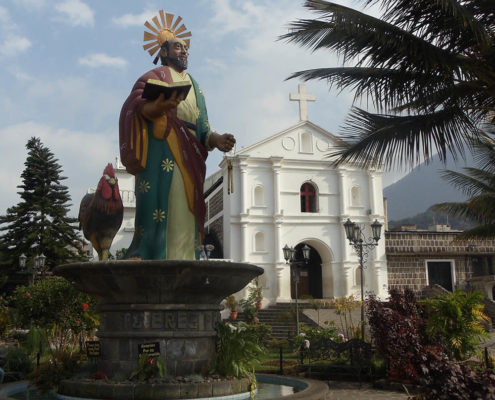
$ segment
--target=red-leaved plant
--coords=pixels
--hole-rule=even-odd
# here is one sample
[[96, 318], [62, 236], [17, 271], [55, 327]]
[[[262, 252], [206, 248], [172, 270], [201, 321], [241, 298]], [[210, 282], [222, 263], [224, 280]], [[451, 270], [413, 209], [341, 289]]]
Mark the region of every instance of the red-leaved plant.
[[460, 399], [465, 400], [474, 399], [495, 400], [495, 375], [492, 370], [474, 369], [468, 365], [450, 360], [444, 348], [439, 344], [435, 343], [426, 335], [425, 321], [422, 311], [418, 306], [414, 293], [406, 288], [405, 292], [391, 289], [389, 302], [381, 302], [371, 295], [368, 301], [367, 313], [372, 336], [377, 350], [387, 362], [389, 379], [404, 382], [409, 382], [420, 386], [421, 392], [415, 399], [442, 400]]

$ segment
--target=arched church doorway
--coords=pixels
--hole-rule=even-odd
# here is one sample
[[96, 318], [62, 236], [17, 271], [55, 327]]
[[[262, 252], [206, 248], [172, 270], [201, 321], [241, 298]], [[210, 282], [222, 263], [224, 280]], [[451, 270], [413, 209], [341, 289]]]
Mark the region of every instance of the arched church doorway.
[[309, 261], [305, 264], [303, 257], [302, 248], [306, 243], [300, 243], [295, 248], [296, 252], [294, 258], [295, 261], [291, 264], [291, 298], [295, 299], [295, 273], [299, 278], [297, 289], [299, 298], [306, 296], [310, 296], [313, 298], [322, 298], [322, 260], [319, 254], [312, 246], [308, 245], [310, 248], [310, 256]]

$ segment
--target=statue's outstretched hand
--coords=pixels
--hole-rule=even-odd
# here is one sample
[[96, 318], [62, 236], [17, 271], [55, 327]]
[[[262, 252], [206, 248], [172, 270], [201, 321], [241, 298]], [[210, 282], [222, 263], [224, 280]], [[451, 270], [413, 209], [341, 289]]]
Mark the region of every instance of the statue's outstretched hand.
[[234, 146], [236, 142], [235, 138], [232, 134], [226, 133], [225, 134], [219, 135], [217, 133], [217, 138], [215, 147], [224, 152], [229, 152]]
[[142, 107], [141, 112], [146, 118], [150, 119], [154, 119], [164, 115], [171, 109], [176, 108], [180, 102], [184, 100], [184, 96], [183, 93], [177, 96], [177, 92], [174, 92], [170, 98], [165, 99], [163, 94], [160, 94], [155, 100], [144, 103]]

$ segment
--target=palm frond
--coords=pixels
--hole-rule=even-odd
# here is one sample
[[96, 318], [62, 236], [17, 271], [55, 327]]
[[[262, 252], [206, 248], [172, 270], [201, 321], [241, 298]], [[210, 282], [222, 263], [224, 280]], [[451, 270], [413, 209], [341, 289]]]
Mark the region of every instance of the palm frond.
[[[407, 163], [412, 166], [438, 152], [442, 161], [449, 152], [455, 158], [463, 154], [465, 145], [472, 149], [472, 140], [482, 137], [481, 125], [489, 120], [495, 123], [495, 35], [494, 0], [379, 0], [383, 7], [383, 16], [377, 18], [344, 6], [321, 0], [308, 0], [304, 5], [318, 14], [318, 19], [299, 19], [289, 26], [290, 31], [279, 38], [313, 50], [330, 49], [343, 57], [344, 62], [353, 61], [356, 67], [314, 69], [293, 74], [290, 78], [326, 79], [330, 86], [355, 90], [355, 100], [361, 96], [371, 100], [378, 114], [368, 113], [357, 108], [353, 109], [343, 129], [343, 138], [348, 142], [330, 156], [337, 158], [336, 163], [355, 162], [364, 167]], [[366, 5], [378, 3], [378, 0], [366, 0]]]
[[433, 205], [433, 209], [437, 211], [441, 211], [446, 213], [452, 217], [460, 217], [465, 218], [480, 223], [484, 222], [480, 218], [479, 214], [471, 209], [466, 203], [458, 202], [447, 202], [445, 203], [441, 203]]
[[345, 62], [354, 59], [360, 59], [358, 65], [366, 64], [370, 67], [397, 68], [416, 70], [428, 70], [437, 75], [442, 68], [442, 73], [456, 73], [461, 76], [459, 65], [465, 62], [471, 64], [469, 58], [447, 51], [399, 27], [385, 21], [350, 8], [333, 3], [321, 1], [310, 1], [311, 4], [318, 3], [319, 7], [316, 11], [322, 15], [323, 20], [301, 19], [289, 24], [289, 33], [282, 35], [280, 39], [307, 47], [314, 51], [320, 49], [331, 49], [342, 55]]
[[[417, 0], [413, 1], [405, 0], [380, 0], [380, 3], [385, 10], [383, 18], [387, 21], [417, 34], [429, 41], [435, 41], [441, 46], [457, 51], [476, 46], [486, 47], [492, 40], [486, 24], [486, 18], [493, 18], [494, 3], [490, 12], [486, 8], [472, 7], [475, 2], [452, 0]], [[378, 0], [369, 0], [367, 4], [377, 3]]]
[[[473, 149], [473, 159], [476, 165], [481, 169], [489, 173], [495, 174], [495, 141], [493, 138], [493, 134], [491, 134], [487, 130], [484, 135], [477, 140], [473, 141], [472, 145]], [[487, 128], [493, 130], [493, 126]]]
[[495, 222], [495, 193], [491, 192], [489, 193], [484, 193], [473, 197], [469, 199], [466, 203], [469, 208], [480, 217], [477, 219], [484, 222], [482, 223]]
[[405, 102], [413, 102], [415, 98], [415, 94], [411, 93], [414, 88], [414, 82], [421, 79], [416, 72], [392, 70], [393, 69], [358, 67], [339, 67], [335, 68], [322, 68], [295, 72], [286, 79], [298, 78], [305, 81], [314, 80], [326, 80], [331, 90], [334, 86], [340, 90], [350, 89], [355, 91], [355, 100], [362, 96], [371, 97], [375, 108], [380, 109], [391, 109]]
[[458, 235], [457, 240], [477, 239], [490, 239], [495, 237], [495, 224], [488, 224], [486, 225], [481, 225], [471, 229], [465, 231]]
[[329, 155], [336, 166], [346, 162], [356, 163], [365, 168], [370, 167], [393, 167], [395, 163], [400, 164], [408, 163], [412, 166], [424, 161], [428, 162], [437, 151], [441, 161], [445, 161], [448, 152], [455, 157], [464, 155], [464, 146], [466, 142], [466, 137], [473, 137], [481, 134], [478, 130], [464, 115], [461, 109], [446, 109], [427, 114], [399, 116], [372, 114], [354, 106], [342, 130], [345, 144]]
[[464, 168], [465, 174], [457, 171], [447, 170], [441, 172], [441, 177], [469, 197], [472, 197], [484, 192], [495, 192], [494, 179], [495, 177], [491, 173], [475, 168]]

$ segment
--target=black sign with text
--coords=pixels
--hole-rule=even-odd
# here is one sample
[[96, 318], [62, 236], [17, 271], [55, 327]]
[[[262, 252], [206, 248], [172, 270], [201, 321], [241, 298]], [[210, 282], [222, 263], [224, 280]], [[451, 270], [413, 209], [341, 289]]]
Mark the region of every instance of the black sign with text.
[[150, 343], [146, 343], [138, 344], [138, 353], [139, 355], [144, 354], [146, 354], [152, 357], [156, 357], [160, 356], [160, 346], [159, 342], [154, 342]]
[[100, 342], [98, 341], [86, 341], [86, 352], [88, 357], [93, 358], [100, 357], [101, 355], [101, 351]]

